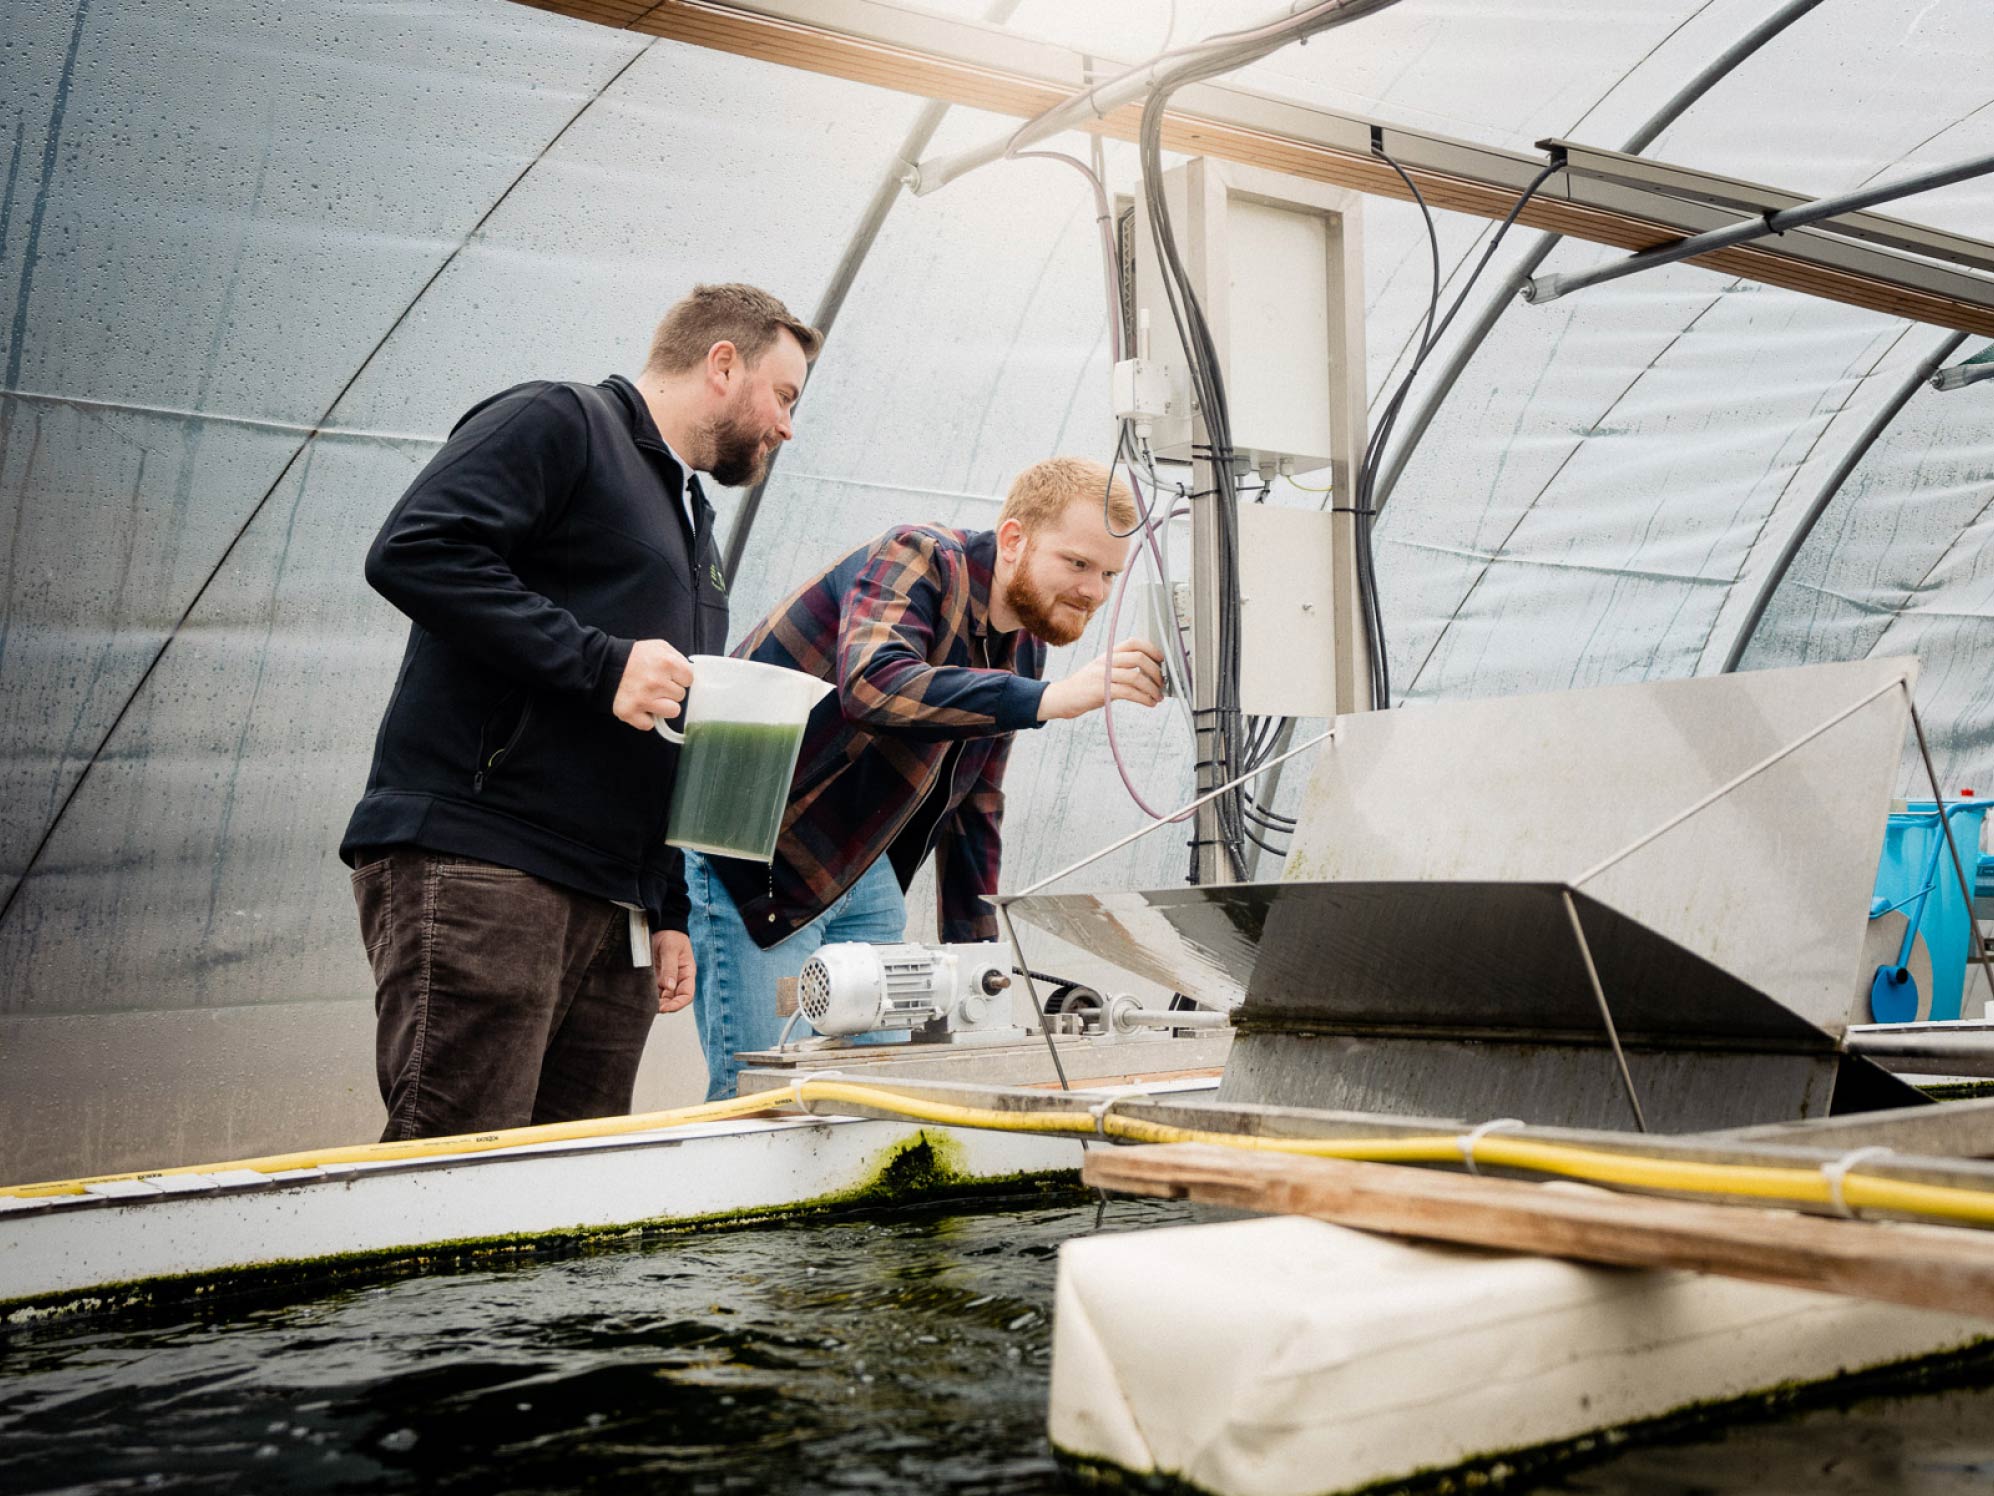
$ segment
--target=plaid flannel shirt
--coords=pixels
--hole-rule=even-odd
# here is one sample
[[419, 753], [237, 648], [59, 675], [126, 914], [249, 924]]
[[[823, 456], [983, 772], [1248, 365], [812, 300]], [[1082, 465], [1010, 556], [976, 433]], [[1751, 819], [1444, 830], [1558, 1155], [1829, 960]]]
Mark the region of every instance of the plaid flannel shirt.
[[932, 848], [937, 855], [939, 922], [943, 941], [995, 940], [997, 916], [983, 898], [998, 888], [1001, 849], [1002, 779], [1013, 732], [1037, 726], [1046, 646], [1025, 632], [992, 632], [988, 613], [997, 541], [994, 532], [960, 531], [938, 526], [901, 526], [853, 551], [796, 590], [736, 647], [734, 655], [803, 671], [837, 686], [814, 711], [807, 727], [776, 852], [769, 867], [734, 859], [710, 859], [758, 946], [771, 947], [824, 912], [882, 855], [889, 856], [905, 889]]

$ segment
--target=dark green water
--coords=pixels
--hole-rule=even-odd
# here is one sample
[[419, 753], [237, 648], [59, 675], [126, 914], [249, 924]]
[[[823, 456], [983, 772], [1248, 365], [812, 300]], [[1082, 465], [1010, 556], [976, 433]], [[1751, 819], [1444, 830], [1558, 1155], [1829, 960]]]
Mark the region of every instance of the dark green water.
[[695, 719], [686, 730], [668, 821], [670, 842], [699, 850], [768, 861], [775, 848], [804, 727], [720, 721], [706, 722]]
[[[51, 1324], [0, 1343], [0, 1492], [725, 1492], [1042, 1493], [1066, 1489], [1043, 1436], [1055, 1254], [1059, 1242], [1093, 1227], [1092, 1203], [970, 1215], [933, 1211], [864, 1220], [822, 1220], [656, 1240], [492, 1270], [414, 1277], [258, 1305], [235, 1304], [144, 1325]], [[1910, 1396], [1872, 1397], [1643, 1447], [1512, 1489], [1645, 1496], [1676, 1492], [1951, 1495], [1994, 1490], [1994, 1384]], [[1105, 1228], [1122, 1231], [1215, 1217], [1190, 1206], [1114, 1201]]]

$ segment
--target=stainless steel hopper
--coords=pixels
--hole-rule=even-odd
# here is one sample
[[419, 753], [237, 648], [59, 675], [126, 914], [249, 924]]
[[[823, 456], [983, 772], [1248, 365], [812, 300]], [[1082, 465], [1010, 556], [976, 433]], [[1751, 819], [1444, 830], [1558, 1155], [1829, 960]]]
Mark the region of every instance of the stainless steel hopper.
[[1464, 1118], [1514, 1116], [1534, 1123], [1694, 1131], [1916, 1103], [1918, 1092], [1842, 1048], [1847, 1025], [1866, 1020], [1861, 948], [1884, 823], [1899, 773], [1915, 663], [1884, 660], [1434, 707], [1349, 718], [1316, 760], [1285, 882], [1135, 893], [1038, 894], [1010, 902], [1012, 915], [1211, 1005], [1233, 1007], [1238, 1033], [1220, 1099]]

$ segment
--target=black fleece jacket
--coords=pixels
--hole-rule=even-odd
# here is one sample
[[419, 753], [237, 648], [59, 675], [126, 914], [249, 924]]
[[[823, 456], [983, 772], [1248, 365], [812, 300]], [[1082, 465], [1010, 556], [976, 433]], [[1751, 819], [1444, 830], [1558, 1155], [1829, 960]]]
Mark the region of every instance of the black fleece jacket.
[[367, 785], [341, 843], [341, 857], [351, 865], [360, 851], [408, 844], [506, 865], [595, 896], [644, 907], [656, 928], [685, 930], [687, 908], [680, 853], [663, 842], [679, 750], [657, 734], [631, 729], [610, 712], [634, 640], [660, 637], [687, 654], [724, 652], [728, 597], [712, 538], [713, 512], [693, 480], [691, 529], [677, 500], [679, 472], [634, 385], [617, 376], [599, 385], [535, 382], [514, 387], [471, 409], [397, 504], [368, 552], [368, 582], [413, 621], [400, 671], [380, 727]]

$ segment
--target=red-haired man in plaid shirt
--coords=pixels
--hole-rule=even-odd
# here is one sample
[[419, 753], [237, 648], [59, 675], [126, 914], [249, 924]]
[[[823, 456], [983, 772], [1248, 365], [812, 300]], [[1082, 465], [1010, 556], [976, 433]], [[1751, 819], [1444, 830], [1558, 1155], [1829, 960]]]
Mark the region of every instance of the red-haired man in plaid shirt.
[[905, 937], [904, 892], [931, 852], [936, 856], [940, 934], [947, 943], [995, 940], [996, 915], [984, 898], [998, 888], [1004, 770], [1013, 733], [1101, 708], [1110, 675], [1115, 699], [1153, 707], [1162, 697], [1161, 653], [1153, 643], [1131, 638], [1057, 683], [1040, 680], [1047, 646], [1076, 642], [1123, 568], [1138, 517], [1131, 493], [1098, 463], [1054, 457], [1018, 474], [993, 531], [962, 531], [936, 525], [898, 526], [848, 554], [797, 589], [738, 645], [735, 655], [807, 672], [838, 687], [811, 715], [772, 864], [685, 853], [698, 981], [695, 1005], [713, 1098], [735, 1093], [739, 1051], [772, 1047], [779, 1037], [776, 983], [796, 976], [811, 953], [829, 941], [897, 942]]

